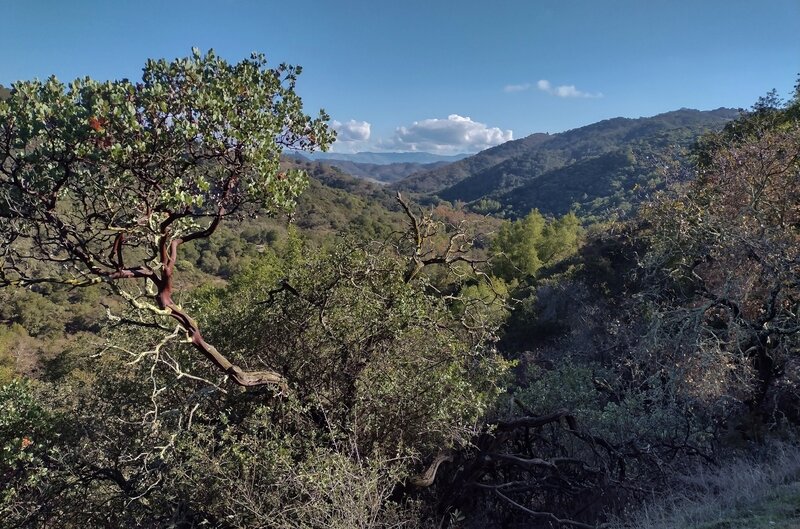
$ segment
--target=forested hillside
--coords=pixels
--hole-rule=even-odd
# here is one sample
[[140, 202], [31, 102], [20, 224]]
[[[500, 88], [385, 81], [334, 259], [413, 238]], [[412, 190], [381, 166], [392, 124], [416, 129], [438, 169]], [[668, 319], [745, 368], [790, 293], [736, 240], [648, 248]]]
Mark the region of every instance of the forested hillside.
[[433, 171], [426, 171], [419, 174], [413, 174], [395, 187], [418, 193], [435, 193], [479, 172], [523, 153], [550, 139], [548, 134], [534, 134], [519, 140], [513, 140], [485, 150], [473, 156], [468, 157]]
[[454, 162], [469, 156], [465, 154], [449, 155], [443, 155], [425, 152], [363, 152], [351, 153], [329, 152], [315, 152], [302, 155], [312, 160], [325, 161], [348, 161], [352, 162], [378, 165], [403, 164], [416, 164], [447, 163]]
[[327, 235], [344, 232], [358, 234], [369, 233], [371, 237], [379, 238], [385, 230], [393, 231], [402, 225], [402, 218], [393, 193], [376, 184], [351, 176], [324, 162], [301, 162], [285, 159], [284, 167], [302, 169], [311, 177], [309, 189], [299, 197], [297, 207], [292, 215], [296, 226], [308, 231], [308, 236]]
[[443, 161], [429, 163], [403, 162], [384, 163], [380, 164], [376, 163], [368, 163], [334, 159], [322, 159], [317, 161], [337, 168], [343, 172], [355, 177], [361, 178], [377, 182], [388, 183], [394, 182], [402, 179], [416, 172], [434, 169], [452, 163]]
[[614, 213], [628, 214], [644, 195], [664, 186], [666, 160], [680, 158], [703, 133], [720, 130], [724, 124], [738, 115], [738, 110], [719, 109], [714, 111], [679, 110], [648, 118], [631, 119], [617, 118], [554, 135], [535, 135], [499, 146], [446, 167], [414, 175], [396, 184], [397, 188], [434, 193], [444, 200], [467, 202], [476, 211], [514, 217], [523, 216], [534, 207], [547, 214], [563, 214], [574, 209], [586, 218], [602, 218]]
[[[295, 90], [301, 70], [285, 64], [272, 68], [258, 53], [236, 64], [195, 49], [188, 58], [147, 61], [140, 81], [22, 81], [0, 103], [0, 528], [108, 528], [443, 529], [737, 527], [733, 521], [795, 524], [800, 452], [800, 84], [787, 102], [770, 93], [745, 112], [680, 110], [651, 118], [610, 120], [560, 134], [530, 136], [408, 179], [408, 189], [433, 192], [454, 202], [422, 207], [407, 193], [350, 176], [326, 162], [285, 157], [286, 152], [326, 150], [336, 137], [327, 114], [307, 115]], [[505, 221], [469, 209], [511, 217]]]

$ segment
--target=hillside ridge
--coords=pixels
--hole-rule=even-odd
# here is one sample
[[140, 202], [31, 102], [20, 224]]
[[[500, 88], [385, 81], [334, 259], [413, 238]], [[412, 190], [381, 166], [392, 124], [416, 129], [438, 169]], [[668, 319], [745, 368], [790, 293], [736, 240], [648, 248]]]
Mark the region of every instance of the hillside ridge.
[[708, 111], [681, 109], [641, 118], [612, 118], [556, 134], [535, 134], [497, 146], [450, 165], [415, 174], [391, 186], [397, 189], [434, 195], [443, 200], [464, 202], [485, 213], [497, 213], [507, 216], [521, 216], [535, 207], [548, 214], [562, 214], [574, 208], [589, 216], [603, 216], [613, 208], [629, 211], [633, 188], [658, 188], [664, 182], [655, 161], [670, 153], [679, 154], [691, 147], [702, 134], [720, 129], [729, 121], [739, 115], [740, 110], [719, 108]]

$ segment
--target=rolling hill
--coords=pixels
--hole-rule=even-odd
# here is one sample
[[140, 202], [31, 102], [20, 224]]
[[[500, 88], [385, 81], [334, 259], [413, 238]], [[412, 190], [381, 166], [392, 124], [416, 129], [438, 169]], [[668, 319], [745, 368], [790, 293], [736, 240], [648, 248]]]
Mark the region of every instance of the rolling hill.
[[467, 154], [447, 155], [442, 155], [425, 152], [367, 152], [349, 153], [327, 152], [317, 152], [313, 153], [303, 153], [303, 156], [312, 160], [335, 160], [374, 164], [411, 163], [426, 164], [440, 162], [454, 162], [467, 157]]
[[[329, 166], [337, 168], [341, 171], [355, 177], [379, 183], [390, 183], [398, 181], [414, 173], [428, 171], [441, 167], [451, 162], [441, 161], [429, 163], [405, 162], [381, 163], [368, 163], [326, 158], [316, 160], [317, 163], [323, 163]], [[310, 161], [307, 157], [291, 156], [301, 161]]]
[[720, 129], [739, 114], [738, 110], [721, 108], [711, 111], [683, 109], [646, 118], [615, 118], [557, 134], [536, 134], [498, 146], [452, 164], [412, 175], [393, 185], [398, 189], [433, 194], [444, 200], [467, 202], [473, 210], [513, 217], [522, 216], [535, 207], [547, 214], [560, 214], [576, 209], [584, 217], [603, 217], [612, 212], [626, 213], [644, 193], [663, 185], [663, 160], [666, 156], [681, 155], [704, 133]]

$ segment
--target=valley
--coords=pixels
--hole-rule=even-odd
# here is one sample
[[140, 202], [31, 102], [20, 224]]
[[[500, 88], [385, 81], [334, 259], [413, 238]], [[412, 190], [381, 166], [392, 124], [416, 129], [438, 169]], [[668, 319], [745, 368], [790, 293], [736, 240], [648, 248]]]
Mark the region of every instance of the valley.
[[[536, 126], [548, 116], [537, 97], [567, 115], [604, 116], [623, 99], [610, 89], [545, 79], [512, 82], [485, 92], [480, 75], [448, 86], [447, 103], [475, 92], [487, 114], [450, 112], [446, 118], [404, 116], [404, 125], [387, 126], [320, 110], [309, 115], [303, 69], [255, 53], [235, 63], [194, 47], [185, 58], [145, 60], [140, 78], [84, 76], [66, 84], [53, 75], [0, 86], [0, 529], [64, 528], [227, 529], [700, 529], [759, 526], [796, 527], [800, 459], [800, 81], [785, 100], [772, 90], [745, 109], [658, 111], [647, 117], [615, 117], [553, 133], [515, 134], [483, 116], [539, 105]], [[347, 35], [318, 41], [304, 31], [316, 54], [347, 40]], [[382, 91], [372, 88], [352, 108], [367, 108]], [[457, 80], [456, 63], [442, 62], [441, 69]], [[327, 83], [362, 75], [355, 71]]]

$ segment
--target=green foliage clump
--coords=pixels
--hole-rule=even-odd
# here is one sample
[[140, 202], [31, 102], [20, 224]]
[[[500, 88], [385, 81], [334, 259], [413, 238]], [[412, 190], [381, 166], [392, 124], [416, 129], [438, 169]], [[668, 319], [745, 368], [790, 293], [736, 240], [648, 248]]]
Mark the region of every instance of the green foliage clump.
[[3, 485], [0, 489], [0, 526], [9, 527], [2, 520], [13, 522], [18, 515], [30, 509], [36, 509], [40, 490], [45, 489], [49, 486], [48, 462], [52, 456], [52, 440], [57, 436], [58, 418], [40, 402], [31, 383], [21, 380], [16, 380], [4, 385], [0, 385], [0, 481]]
[[509, 285], [502, 279], [498, 277], [491, 277], [486, 280], [472, 282], [462, 287], [459, 291], [457, 300], [454, 304], [454, 308], [468, 326], [476, 328], [494, 329], [503, 325], [509, 314], [508, 301], [510, 294]]
[[478, 343], [471, 343], [467, 334], [442, 332], [440, 328], [455, 328], [456, 321], [442, 301], [403, 281], [405, 262], [389, 256], [338, 246], [321, 258], [303, 258], [279, 283], [277, 269], [268, 267], [236, 279], [220, 299], [208, 301], [216, 310], [201, 309], [212, 339], [247, 362], [252, 350], [260, 351], [260, 356], [281, 367], [304, 401], [322, 407], [337, 402], [338, 408], [327, 412], [328, 421], [348, 431], [351, 420], [360, 426], [350, 433], [362, 454], [373, 452], [394, 453], [404, 447], [428, 450], [468, 437], [467, 431], [486, 410], [498, 390], [491, 381], [503, 370], [496, 357], [482, 355]]
[[[502, 390], [509, 365], [493, 351], [483, 335], [465, 330], [460, 319], [463, 314], [419, 282], [405, 283], [406, 261], [385, 249], [346, 243], [315, 254], [295, 234], [279, 253], [269, 250], [244, 266], [224, 287], [204, 286], [188, 301], [212, 341], [242, 365], [256, 369], [262, 362], [280, 369], [287, 382], [284, 388], [231, 389], [218, 373], [186, 350], [177, 331], [167, 337], [151, 327], [121, 327], [105, 330], [109, 343], [90, 359], [69, 350], [62, 355], [56, 384], [41, 383], [30, 404], [64, 420], [44, 419], [59, 429], [35, 435], [51, 448], [51, 456], [19, 471], [20, 480], [46, 471], [48, 486], [37, 489], [7, 489], [9, 524], [32, 527], [56, 523], [66, 528], [108, 524], [149, 527], [166, 523], [221, 527], [336, 528], [413, 526], [426, 518], [419, 502], [401, 493], [403, 485], [440, 451], [467, 446]], [[496, 321], [476, 313], [491, 306], [480, 304], [471, 309], [474, 322]], [[1, 442], [18, 443], [18, 433], [3, 430]]]
[[[256, 55], [233, 66], [211, 52], [204, 55], [194, 49], [192, 57], [173, 61], [147, 60], [141, 84], [123, 81], [101, 83], [89, 78], [79, 79], [67, 86], [57, 80], [15, 82], [10, 99], [0, 102], [0, 121], [13, 141], [2, 154], [25, 179], [24, 186], [38, 190], [49, 199], [75, 203], [85, 198], [95, 202], [99, 196], [109, 202], [97, 214], [109, 215], [112, 229], [126, 229], [140, 236], [145, 225], [137, 215], [154, 215], [142, 208], [144, 203], [159, 213], [193, 210], [194, 216], [212, 215], [221, 207], [233, 210], [237, 203], [250, 198], [271, 210], [288, 209], [305, 186], [304, 175], [297, 171], [278, 172], [279, 155], [284, 146], [307, 148], [317, 145], [326, 146], [333, 137], [326, 126], [324, 113], [316, 121], [303, 114], [300, 100], [293, 88], [301, 68], [284, 65], [267, 70], [265, 57]], [[57, 224], [55, 220], [41, 213], [37, 201], [12, 192], [15, 187], [3, 181], [2, 191], [9, 196], [16, 228], [24, 236], [31, 216], [40, 215], [42, 224]], [[197, 170], [207, 159], [223, 166]], [[157, 159], [145, 161], [142, 154], [150, 152]], [[183, 231], [190, 230], [192, 223], [184, 220]], [[169, 137], [168, 145], [160, 143], [160, 137]], [[79, 219], [91, 226], [92, 217]], [[56, 160], [70, 161], [57, 168]], [[114, 177], [103, 178], [108, 170]]]
[[[225, 218], [255, 211], [271, 214], [291, 210], [308, 183], [305, 173], [295, 167], [281, 168], [281, 154], [284, 148], [303, 150], [326, 149], [335, 137], [322, 110], [316, 120], [306, 115], [294, 87], [302, 68], [284, 64], [268, 69], [265, 56], [258, 54], [232, 65], [211, 51], [203, 55], [195, 48], [190, 57], [173, 60], [147, 60], [141, 82], [78, 79], [67, 86], [55, 79], [15, 82], [10, 98], [0, 102], [0, 221], [0, 286], [64, 285], [81, 288], [102, 283], [127, 302], [145, 296], [132, 304], [144, 312], [167, 314], [189, 334], [199, 352], [244, 385], [257, 385], [279, 377], [273, 373], [244, 373], [202, 340], [199, 330], [174, 300], [175, 272], [182, 245], [211, 238]], [[208, 273], [230, 275], [239, 264], [244, 245], [235, 237], [217, 248], [195, 248], [200, 268]], [[39, 333], [38, 322], [28, 322], [32, 333]]]
[[16, 323], [25, 328], [28, 334], [32, 336], [52, 336], [64, 331], [66, 317], [64, 304], [55, 302], [52, 296], [48, 297], [33, 291], [22, 289], [0, 291], [0, 299], [4, 302], [0, 308], [0, 320]]
[[493, 273], [507, 281], [522, 277], [535, 277], [540, 268], [552, 265], [577, 251], [582, 231], [579, 219], [573, 212], [557, 219], [547, 220], [538, 210], [534, 210], [520, 220], [504, 223], [501, 227], [493, 243], [494, 263]]
[[583, 429], [619, 447], [632, 443], [660, 447], [674, 443], [679, 439], [687, 445], [710, 451], [712, 437], [704, 422], [707, 418], [687, 400], [681, 400], [667, 381], [655, 377], [636, 381], [635, 388], [618, 379], [618, 372], [602, 365], [576, 361], [568, 357], [556, 362], [552, 369], [545, 370], [532, 366], [528, 371], [529, 383], [515, 395], [530, 409], [541, 416], [561, 408], [569, 409]]

